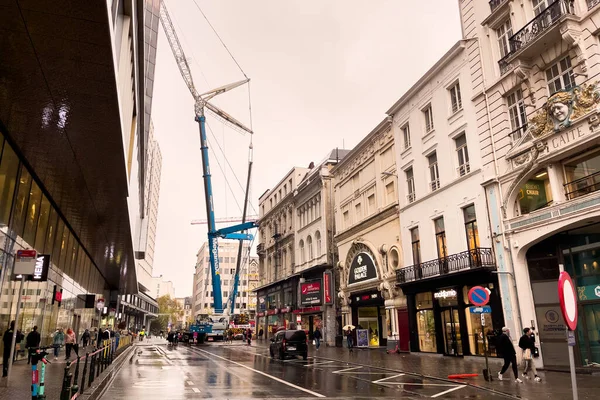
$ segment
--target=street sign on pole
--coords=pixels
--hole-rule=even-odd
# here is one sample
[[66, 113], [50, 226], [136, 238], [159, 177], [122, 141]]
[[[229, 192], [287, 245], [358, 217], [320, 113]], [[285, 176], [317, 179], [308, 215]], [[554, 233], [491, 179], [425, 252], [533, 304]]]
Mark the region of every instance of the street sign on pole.
[[35, 272], [37, 259], [36, 258], [37, 254], [36, 250], [27, 249], [29, 250], [17, 250], [16, 255], [13, 272], [14, 275], [33, 275]]
[[470, 303], [476, 306], [484, 306], [488, 304], [490, 296], [488, 289], [481, 286], [475, 286], [468, 291], [468, 296]]
[[481, 316], [481, 325], [482, 327], [485, 326], [485, 314], [482, 313]]
[[481, 314], [487, 314], [491, 313], [491, 307], [489, 306], [484, 306], [480, 307], [469, 307], [470, 313]]
[[577, 299], [574, 284], [569, 274], [564, 269], [564, 265], [559, 263], [559, 270], [560, 272], [558, 284], [558, 290], [559, 300], [563, 317], [567, 325], [568, 349], [573, 397], [573, 400], [578, 400], [578, 394], [576, 378], [574, 354], [573, 348], [576, 343], [575, 335], [573, 331], [576, 329], [578, 316], [577, 303]]

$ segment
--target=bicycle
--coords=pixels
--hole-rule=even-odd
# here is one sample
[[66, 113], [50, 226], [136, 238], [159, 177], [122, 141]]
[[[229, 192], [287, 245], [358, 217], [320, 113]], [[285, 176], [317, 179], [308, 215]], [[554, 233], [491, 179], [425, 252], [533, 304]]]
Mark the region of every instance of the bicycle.
[[397, 332], [394, 332], [393, 335], [395, 342], [396, 340], [396, 345], [394, 349], [395, 350], [387, 350], [386, 353], [388, 354], [392, 354], [396, 353], [397, 354], [401, 353], [399, 346], [399, 343], [398, 336]]

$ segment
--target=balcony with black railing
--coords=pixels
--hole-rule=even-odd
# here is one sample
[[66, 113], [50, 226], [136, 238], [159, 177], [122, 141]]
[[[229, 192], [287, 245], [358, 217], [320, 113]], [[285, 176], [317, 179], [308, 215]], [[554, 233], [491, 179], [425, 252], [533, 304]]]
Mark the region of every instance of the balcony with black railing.
[[600, 190], [600, 171], [595, 173], [591, 174], [564, 184], [565, 194], [568, 200], [571, 200], [599, 190]]
[[402, 284], [445, 275], [456, 272], [482, 268], [496, 268], [495, 260], [491, 248], [477, 248], [471, 250], [424, 262], [407, 267], [396, 269], [397, 284]]
[[[521, 52], [528, 48], [538, 39], [550, 32], [556, 32], [558, 40], [560, 34], [556, 28], [558, 23], [564, 20], [566, 16], [574, 15], [574, 0], [556, 0], [529, 22], [521, 29], [509, 38], [509, 47], [511, 51], [498, 61], [501, 74], [507, 73], [510, 68], [510, 61], [517, 52]], [[527, 54], [530, 56], [534, 54]]]
[[595, 7], [599, 4], [600, 4], [600, 0], [587, 0], [588, 11]]

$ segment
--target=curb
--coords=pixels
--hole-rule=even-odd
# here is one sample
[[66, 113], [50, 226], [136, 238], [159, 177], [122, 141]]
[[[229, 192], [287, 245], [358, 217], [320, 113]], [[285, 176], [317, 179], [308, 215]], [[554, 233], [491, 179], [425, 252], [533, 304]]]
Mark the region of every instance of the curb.
[[121, 353], [117, 357], [105, 372], [96, 385], [88, 388], [89, 392], [79, 395], [76, 399], [95, 400], [99, 399], [110, 386], [110, 385], [125, 362], [125, 360], [129, 358], [130, 354], [136, 346], [132, 345]]

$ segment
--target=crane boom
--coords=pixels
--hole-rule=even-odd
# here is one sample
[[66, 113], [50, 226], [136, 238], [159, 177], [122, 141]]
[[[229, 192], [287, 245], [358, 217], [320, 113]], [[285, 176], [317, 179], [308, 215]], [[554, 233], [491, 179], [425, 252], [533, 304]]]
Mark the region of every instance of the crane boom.
[[[247, 230], [257, 226], [256, 222], [245, 222], [246, 216], [246, 206], [244, 210], [241, 224], [217, 230], [216, 224], [208, 150], [208, 145], [205, 125], [206, 121], [205, 109], [209, 111], [223, 121], [235, 129], [252, 134], [252, 130], [227, 113], [207, 101], [218, 95], [247, 83], [249, 79], [225, 85], [202, 94], [199, 94], [194, 84], [190, 67], [168, 12], [164, 0], [160, 5], [160, 20], [181, 74], [195, 102], [195, 119], [199, 125], [206, 209], [207, 213], [209, 256], [213, 286], [213, 295], [215, 314], [223, 314], [220, 270], [218, 252], [218, 238], [225, 238], [241, 240], [252, 240], [253, 235], [247, 233]], [[252, 145], [250, 151], [249, 172], [252, 165]], [[239, 262], [236, 271], [239, 273]], [[245, 198], [247, 203], [248, 191]], [[238, 276], [236, 282], [240, 281]]]

